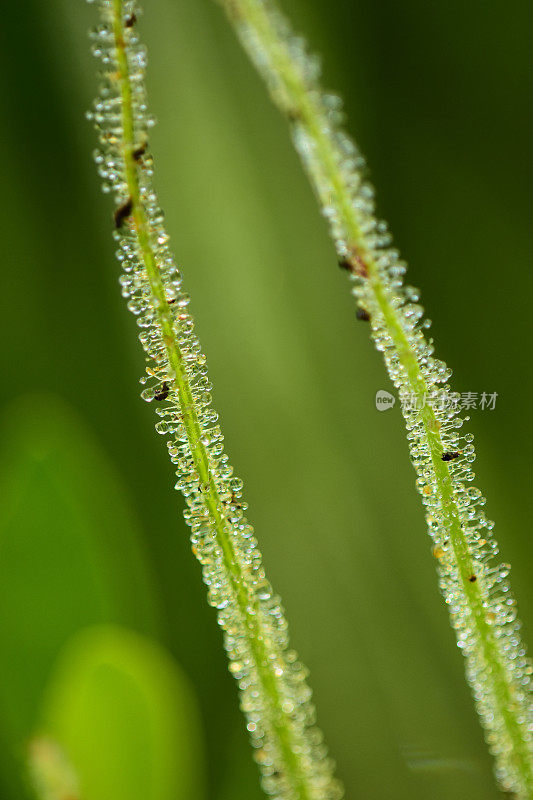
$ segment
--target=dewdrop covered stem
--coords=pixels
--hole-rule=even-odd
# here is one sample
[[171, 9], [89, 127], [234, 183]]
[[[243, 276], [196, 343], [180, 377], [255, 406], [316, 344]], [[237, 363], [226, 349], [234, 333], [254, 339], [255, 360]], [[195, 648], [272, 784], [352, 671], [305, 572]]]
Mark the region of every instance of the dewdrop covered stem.
[[120, 281], [129, 309], [136, 316], [147, 364], [142, 397], [156, 406], [158, 432], [167, 438], [169, 453], [176, 468], [177, 486], [186, 499], [185, 519], [190, 527], [193, 552], [201, 563], [210, 605], [216, 608], [231, 672], [238, 682], [241, 704], [266, 794], [281, 800], [340, 800], [343, 794], [316, 722], [306, 670], [289, 644], [287, 624], [280, 601], [267, 580], [253, 529], [246, 519], [241, 480], [235, 477], [224, 450], [217, 412], [213, 411], [205, 357], [195, 333], [187, 295], [169, 245], [153, 184], [153, 165], [148, 146], [152, 120], [147, 111], [144, 76], [147, 53], [137, 37], [138, 4], [129, 0], [95, 0], [102, 20], [92, 33], [93, 51], [102, 63], [100, 94], [90, 115], [98, 130], [101, 147], [95, 156], [105, 191], [114, 193], [116, 254], [123, 271]]
[[404, 284], [405, 265], [392, 245], [386, 225], [374, 216], [373, 190], [363, 177], [364, 162], [356, 146], [342, 128], [341, 100], [323, 91], [319, 84], [320, 71], [317, 58], [307, 53], [305, 41], [292, 33], [290, 26], [271, 0], [221, 0], [246, 51], [264, 78], [274, 102], [287, 117], [294, 142], [327, 219], [341, 265], [347, 270], [361, 318], [369, 319], [374, 343], [384, 356], [388, 372], [399, 394], [417, 483], [427, 514], [426, 518], [438, 567], [440, 588], [448, 606], [458, 645], [465, 657], [466, 673], [495, 763], [496, 775], [502, 788], [522, 799], [533, 798], [531, 691], [531, 666], [520, 638], [515, 605], [508, 579], [509, 565], [493, 563], [498, 550], [492, 532], [493, 524], [482, 511], [486, 499], [470, 482], [475, 478], [471, 465], [474, 460], [473, 436], [462, 432], [463, 422], [447, 382], [452, 372], [433, 355], [433, 343], [423, 335], [430, 322], [424, 320], [417, 290]]

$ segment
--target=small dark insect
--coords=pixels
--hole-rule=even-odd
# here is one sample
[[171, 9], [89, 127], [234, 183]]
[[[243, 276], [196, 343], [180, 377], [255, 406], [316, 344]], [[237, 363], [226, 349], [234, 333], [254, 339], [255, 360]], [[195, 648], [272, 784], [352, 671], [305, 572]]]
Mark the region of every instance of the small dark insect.
[[120, 230], [125, 220], [131, 215], [133, 208], [133, 201], [131, 197], [122, 204], [116, 209], [114, 213], [114, 217], [115, 227]]
[[133, 149], [132, 156], [134, 161], [138, 163], [146, 152], [148, 147], [148, 143], [146, 140], [145, 142], [134, 150]]
[[442, 460], [448, 462], [446, 461], [451, 461], [459, 457], [460, 453], [459, 452], [455, 452], [447, 451], [449, 452], [444, 452], [441, 457]]
[[237, 508], [242, 508], [242, 504], [238, 502], [238, 498], [234, 490], [233, 492], [232, 490], [230, 502]]
[[349, 272], [353, 272], [354, 271], [352, 263], [347, 259], [340, 259], [338, 262], [339, 267], [344, 270]]
[[176, 302], [176, 298], [170, 298], [166, 300], [169, 306], [170, 305]]
[[137, 21], [137, 18], [134, 12], [125, 20], [125, 26], [126, 28], [130, 28], [134, 26]]
[[167, 382], [163, 382], [158, 392], [154, 396], [154, 400], [159, 401], [164, 401], [168, 397], [169, 391], [169, 386]]
[[356, 312], [356, 318], [361, 321], [369, 321], [371, 317], [370, 316], [369, 312], [365, 309], [361, 307], [357, 307]]
[[222, 502], [226, 505], [230, 505], [230, 504], [236, 507], [237, 508], [242, 508], [242, 504], [238, 502], [238, 499], [234, 491], [232, 491], [231, 495], [229, 500], [226, 500]]
[[477, 578], [476, 575], [471, 575], [468, 579], [471, 583], [476, 582]]

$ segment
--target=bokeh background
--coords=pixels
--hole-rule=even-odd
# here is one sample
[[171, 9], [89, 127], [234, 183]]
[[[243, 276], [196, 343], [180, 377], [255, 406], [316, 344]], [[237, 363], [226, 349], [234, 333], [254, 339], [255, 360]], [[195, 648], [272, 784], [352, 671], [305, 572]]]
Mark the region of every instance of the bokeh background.
[[[371, 800], [495, 800], [499, 796], [441, 599], [398, 409], [378, 414], [374, 404], [376, 390], [391, 388], [363, 323], [355, 323], [353, 304], [286, 130], [213, 0], [149, 0], [140, 28], [151, 53], [148, 80], [152, 109], [160, 121], [152, 137], [160, 196], [206, 352], [230, 455], [245, 488], [270, 577], [284, 598], [294, 643], [310, 670], [320, 720], [350, 797]], [[116, 755], [114, 797], [257, 800], [261, 797], [213, 611], [207, 607], [198, 567], [191, 554], [164, 442], [153, 431], [153, 410], [139, 399], [137, 381], [144, 367], [134, 325], [118, 292], [109, 200], [101, 195], [91, 156], [96, 137], [84, 115], [96, 91], [95, 69], [86, 37], [96, 11], [79, 0], [22, 0], [2, 5], [0, 91], [2, 114], [2, 421], [0, 506], [0, 795], [6, 800], [24, 797], [22, 766], [27, 741], [39, 729], [66, 731], [87, 761], [124, 744], [124, 735], [112, 731], [117, 691], [109, 688], [96, 701], [68, 699], [92, 662], [101, 631], [81, 633], [88, 625], [114, 623], [101, 634], [118, 670], [140, 658], [136, 687], [150, 708], [160, 708], [150, 742], [122, 764]], [[526, 638], [533, 636], [533, 611], [530, 466], [532, 445], [531, 300], [533, 287], [532, 6], [526, 2], [284, 0], [285, 9], [324, 57], [326, 84], [344, 95], [351, 129], [367, 156], [380, 207], [410, 265], [410, 282], [421, 287], [440, 355], [453, 367], [456, 390], [499, 393], [494, 411], [472, 411], [470, 427], [478, 439], [477, 484], [486, 494], [504, 559], [510, 561]], [[166, 727], [173, 730], [159, 790], [148, 790], [135, 770], [151, 747], [161, 754]], [[161, 682], [151, 660], [165, 660], [173, 688], [154, 699]], [[196, 773], [180, 795], [172, 765]], [[109, 702], [110, 716], [89, 712], [100, 702]]]

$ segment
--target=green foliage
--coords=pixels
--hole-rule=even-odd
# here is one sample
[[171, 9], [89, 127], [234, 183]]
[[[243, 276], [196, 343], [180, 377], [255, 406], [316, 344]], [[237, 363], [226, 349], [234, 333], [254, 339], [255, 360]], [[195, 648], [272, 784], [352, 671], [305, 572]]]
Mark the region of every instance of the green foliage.
[[201, 800], [204, 795], [203, 747], [197, 706], [187, 679], [167, 654], [158, 646], [138, 634], [113, 626], [90, 628], [77, 635], [61, 655], [45, 697], [43, 719], [34, 747], [33, 771], [43, 775], [49, 763], [46, 746], [39, 757], [38, 743], [56, 742], [76, 775], [82, 800], [191, 800]]
[[[374, 391], [387, 387], [382, 365], [367, 341], [368, 327], [353, 322], [353, 305], [302, 169], [291, 148], [283, 118], [274, 109], [218, 7], [209, 0], [151, 0], [139, 27], [151, 53], [149, 79], [152, 106], [160, 122], [152, 134], [161, 200], [185, 270], [226, 436], [241, 472], [270, 575], [283, 593], [295, 644], [311, 669], [320, 715], [349, 796], [381, 800], [495, 800], [499, 796], [440, 596], [408, 459], [400, 410], [376, 413]], [[532, 161], [528, 158], [532, 111], [528, 100], [533, 73], [529, 39], [533, 18], [531, 2], [482, 4], [319, 0], [286, 0], [284, 5], [324, 58], [326, 84], [342, 90], [353, 129], [368, 159], [382, 208], [410, 262], [411, 281], [421, 286], [458, 390], [498, 390], [496, 412], [471, 413], [479, 457], [475, 466], [512, 568], [526, 639], [533, 629], [528, 496], [531, 464], [533, 371], [526, 369], [531, 271]], [[150, 562], [155, 564], [166, 639], [193, 682], [207, 723], [209, 795], [259, 800], [261, 794], [242, 724], [213, 613], [206, 605], [197, 563], [190, 556], [187, 529], [176, 509], [181, 499], [168, 489], [169, 465], [159, 437], [152, 436], [151, 407], [139, 401], [134, 386], [143, 365], [128, 315], [117, 294], [116, 266], [109, 240], [110, 207], [101, 199], [91, 157], [95, 135], [83, 117], [95, 88], [85, 29], [94, 22], [94, 8], [72, 0], [23, 0], [3, 7], [0, 91], [4, 113], [3, 167], [7, 189], [1, 197], [5, 263], [2, 312], [2, 405], [37, 387], [61, 395], [82, 415], [91, 438], [104, 447], [135, 505]], [[8, 785], [2, 763], [0, 797], [20, 800], [21, 791]], [[13, 671], [2, 657], [1, 677], [7, 683]], [[522, 291], [505, 291], [509, 275]], [[3, 736], [0, 749], [4, 755], [11, 743]]]
[[2, 421], [2, 473], [0, 481], [0, 557], [3, 567], [0, 585], [0, 641], [4, 659], [0, 698], [3, 711], [1, 726], [14, 741], [22, 741], [32, 729], [39, 700], [57, 652], [74, 632], [87, 624], [104, 621], [122, 622], [146, 630], [154, 630], [155, 612], [148, 565], [139, 545], [138, 525], [126, 494], [105, 453], [101, 451], [76, 415], [56, 397], [30, 394], [5, 411]]

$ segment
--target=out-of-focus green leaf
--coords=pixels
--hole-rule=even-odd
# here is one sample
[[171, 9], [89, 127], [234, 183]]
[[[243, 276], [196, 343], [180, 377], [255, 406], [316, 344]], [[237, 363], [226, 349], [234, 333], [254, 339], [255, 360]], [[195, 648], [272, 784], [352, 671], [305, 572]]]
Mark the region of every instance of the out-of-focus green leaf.
[[2, 680], [0, 684], [1, 725], [11, 741], [20, 742], [33, 728], [36, 710], [52, 664], [62, 646], [76, 630], [99, 621], [123, 622], [142, 629], [152, 629], [154, 616], [149, 581], [139, 547], [135, 519], [121, 485], [105, 453], [101, 451], [91, 435], [71, 410], [57, 398], [37, 395], [23, 398], [4, 413], [3, 422], [0, 485], [0, 560], [2, 567], [0, 586], [0, 649], [2, 653]]
[[77, 775], [82, 800], [200, 800], [203, 796], [203, 757], [198, 710], [191, 688], [183, 673], [160, 647], [140, 635], [115, 626], [97, 626], [81, 633], [70, 643], [60, 660], [45, 701], [43, 734], [59, 744]]

